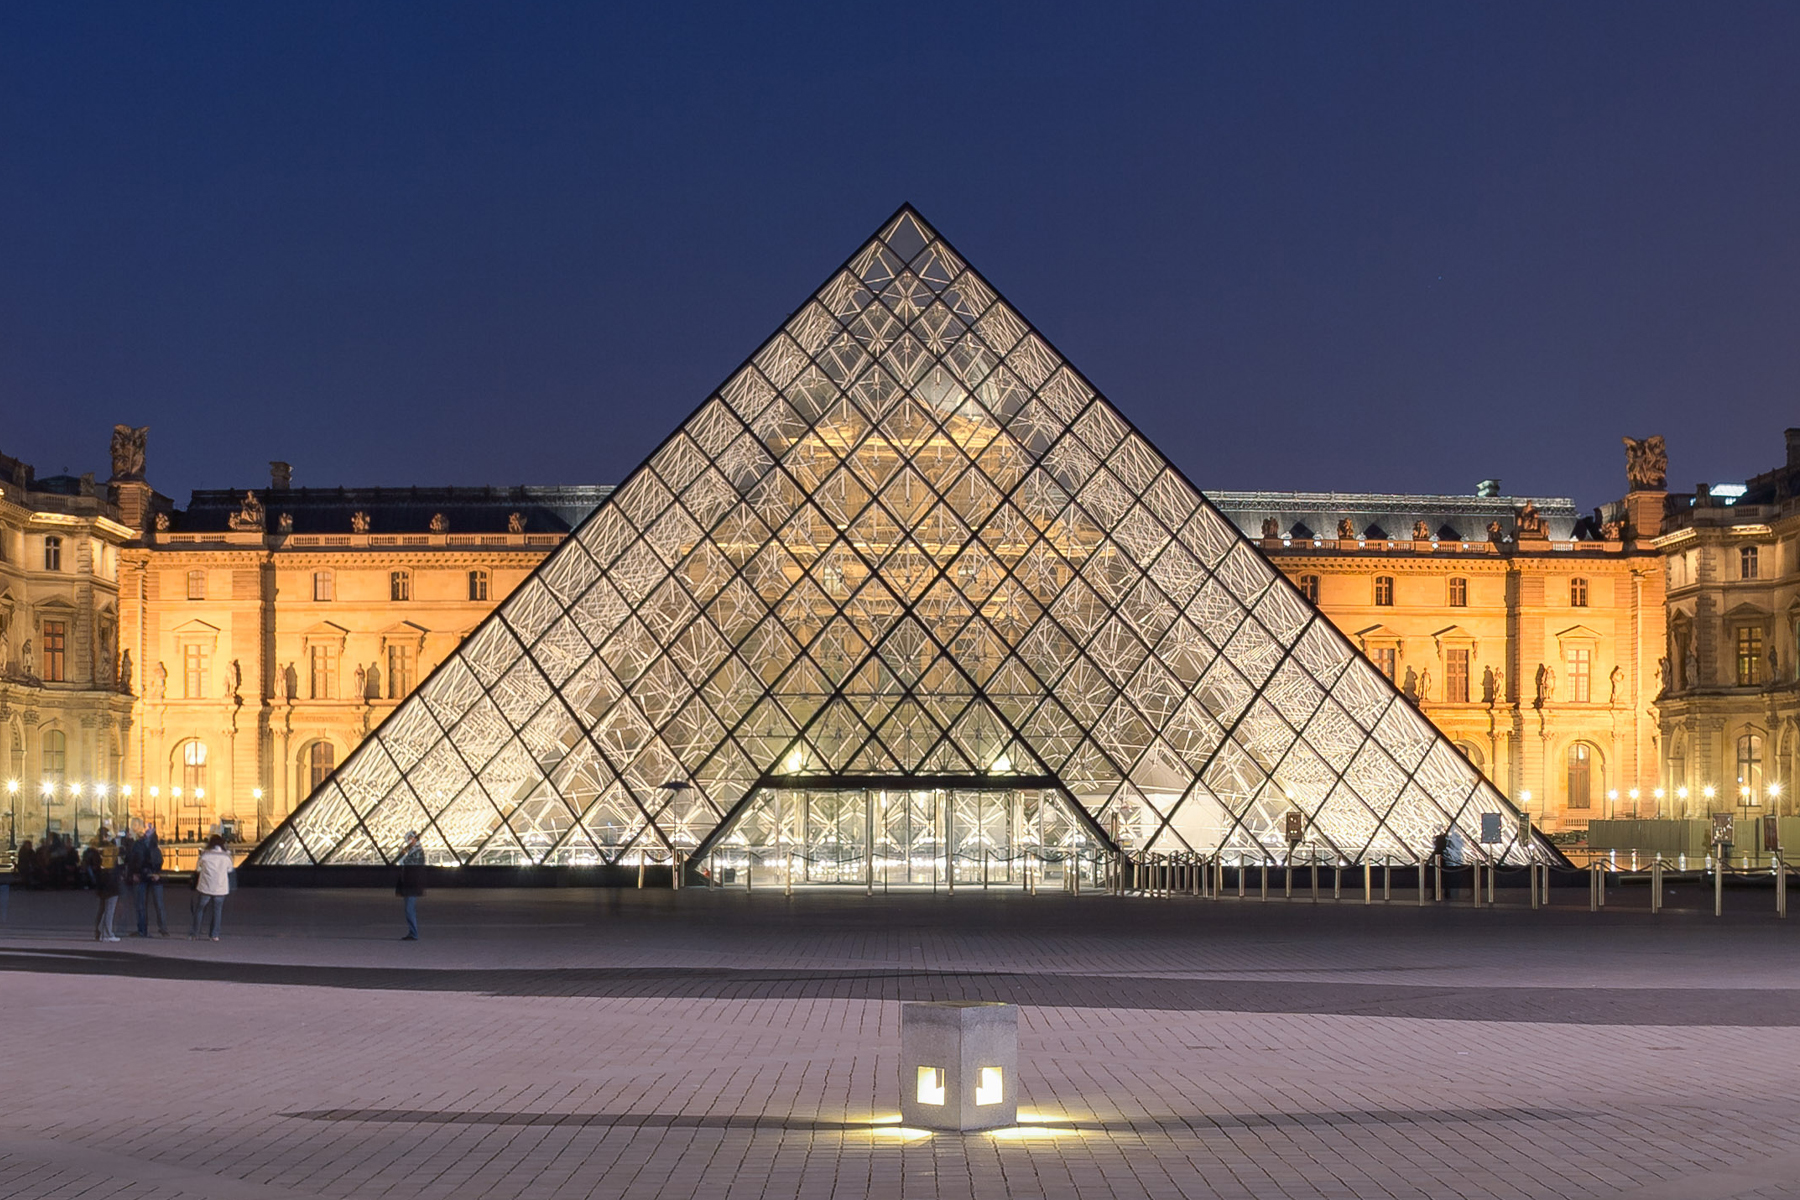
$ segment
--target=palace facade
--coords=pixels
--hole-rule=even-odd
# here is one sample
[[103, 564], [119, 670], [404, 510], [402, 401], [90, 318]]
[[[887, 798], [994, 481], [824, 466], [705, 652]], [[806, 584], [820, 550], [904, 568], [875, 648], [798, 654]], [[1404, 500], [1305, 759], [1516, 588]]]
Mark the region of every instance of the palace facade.
[[1310, 599], [1512, 799], [1550, 833], [1583, 830], [1591, 818], [1659, 815], [1661, 781], [1654, 702], [1664, 642], [1664, 576], [1661, 552], [1654, 545], [1664, 501], [1659, 488], [1641, 488], [1596, 512], [1582, 515], [1568, 498], [1502, 496], [1496, 481], [1485, 481], [1474, 496], [1215, 491], [1208, 495]]
[[1668, 646], [1664, 668], [1669, 687], [1658, 703], [1666, 774], [1687, 816], [1729, 811], [1748, 816], [1797, 814], [1794, 792], [1800, 755], [1800, 483], [1800, 428], [1786, 430], [1785, 462], [1738, 485], [1704, 485], [1672, 498], [1663, 534], [1654, 544], [1668, 561]]

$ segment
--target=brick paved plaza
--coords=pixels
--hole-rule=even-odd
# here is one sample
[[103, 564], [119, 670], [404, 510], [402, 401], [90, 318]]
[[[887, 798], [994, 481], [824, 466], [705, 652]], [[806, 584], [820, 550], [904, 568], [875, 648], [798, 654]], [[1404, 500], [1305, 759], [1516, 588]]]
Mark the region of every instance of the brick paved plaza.
[[[1722, 921], [1690, 911], [1531, 910], [1000, 894], [921, 895], [435, 891], [423, 901], [424, 941], [401, 944], [399, 902], [383, 891], [243, 890], [227, 904], [225, 940], [93, 943], [88, 896], [16, 893], [1, 937], [0, 1196], [262, 1199], [297, 1196], [710, 1197], [1660, 1197], [1689, 1200], [1800, 1195], [1800, 934], [1748, 893]], [[997, 998], [1021, 1004], [1021, 1129], [935, 1136], [897, 1128], [898, 1000]]]

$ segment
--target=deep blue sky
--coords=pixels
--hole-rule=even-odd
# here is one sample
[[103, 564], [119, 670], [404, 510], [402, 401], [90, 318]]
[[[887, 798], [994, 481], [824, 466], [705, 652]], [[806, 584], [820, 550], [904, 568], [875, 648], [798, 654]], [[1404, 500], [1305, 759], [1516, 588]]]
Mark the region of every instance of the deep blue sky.
[[1778, 461], [1783, 427], [1800, 421], [1800, 4], [1774, 4], [973, 5], [84, 4], [60, 1], [0, 8], [0, 448], [51, 470], [104, 470], [111, 423], [149, 424], [152, 481], [182, 502], [192, 487], [259, 485], [277, 457], [306, 485], [611, 482], [622, 476], [903, 200], [910, 200], [1204, 487], [1469, 491], [1482, 476], [1592, 504], [1622, 491], [1621, 433], [1669, 437], [1673, 485], [1742, 477]]

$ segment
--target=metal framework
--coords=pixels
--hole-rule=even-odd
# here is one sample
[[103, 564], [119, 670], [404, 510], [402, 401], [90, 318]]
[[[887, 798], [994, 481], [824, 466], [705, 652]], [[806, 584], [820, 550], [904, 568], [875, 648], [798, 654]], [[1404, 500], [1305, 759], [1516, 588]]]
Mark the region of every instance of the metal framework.
[[[783, 797], [841, 797], [872, 830], [874, 806], [930, 795], [1013, 793], [1058, 816], [1060, 837], [1096, 851], [1221, 853], [1253, 862], [1285, 858], [1287, 814], [1299, 812], [1314, 852], [1341, 859], [1428, 854], [1435, 835], [1454, 828], [1471, 850], [1517, 862], [1544, 852], [1517, 840], [1517, 816], [1499, 793], [1165, 459], [911, 209], [905, 207], [615, 491], [255, 852], [260, 865], [391, 862], [409, 829], [421, 830], [428, 860], [441, 864], [605, 864], [787, 842], [810, 861], [836, 852], [781, 816]], [[974, 801], [982, 861], [1028, 850], [1017, 819], [988, 820]], [[1504, 814], [1502, 843], [1480, 848], [1480, 813]]]

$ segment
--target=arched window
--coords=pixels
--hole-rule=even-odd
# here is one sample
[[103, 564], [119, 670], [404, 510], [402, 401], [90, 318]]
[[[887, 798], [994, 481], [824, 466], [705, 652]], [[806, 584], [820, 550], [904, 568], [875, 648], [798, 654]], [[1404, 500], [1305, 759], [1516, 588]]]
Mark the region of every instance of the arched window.
[[1762, 800], [1763, 778], [1763, 739], [1759, 734], [1745, 733], [1738, 738], [1736, 744], [1736, 776], [1739, 800], [1754, 804]]
[[1466, 607], [1468, 602], [1467, 595], [1467, 579], [1463, 577], [1451, 577], [1448, 581], [1448, 605], [1454, 607]]
[[208, 754], [206, 745], [198, 740], [190, 740], [181, 744], [177, 751], [175, 764], [181, 781], [182, 795], [187, 803], [196, 805], [205, 799]]
[[1578, 742], [1570, 746], [1567, 759], [1567, 807], [1572, 810], [1585, 810], [1591, 808], [1592, 790], [1592, 750], [1589, 744]]
[[470, 570], [468, 574], [468, 598], [472, 601], [487, 601], [489, 597], [489, 576], [486, 570]]
[[1588, 581], [1584, 578], [1573, 578], [1570, 582], [1570, 604], [1574, 607], [1588, 607]]
[[308, 748], [305, 755], [304, 766], [308, 794], [319, 788], [331, 774], [335, 766], [335, 748], [330, 742], [322, 740], [313, 742]]
[[1394, 577], [1382, 575], [1374, 578], [1374, 603], [1378, 606], [1392, 606], [1394, 602]]
[[1299, 577], [1299, 590], [1309, 602], [1317, 604], [1319, 599], [1320, 582], [1318, 574], [1306, 574]]
[[67, 772], [66, 735], [62, 730], [50, 729], [43, 734], [42, 742], [44, 779], [54, 784], [59, 794], [64, 784]]
[[1457, 747], [1473, 766], [1480, 770], [1484, 770], [1484, 756], [1481, 750], [1472, 742], [1457, 742]]

